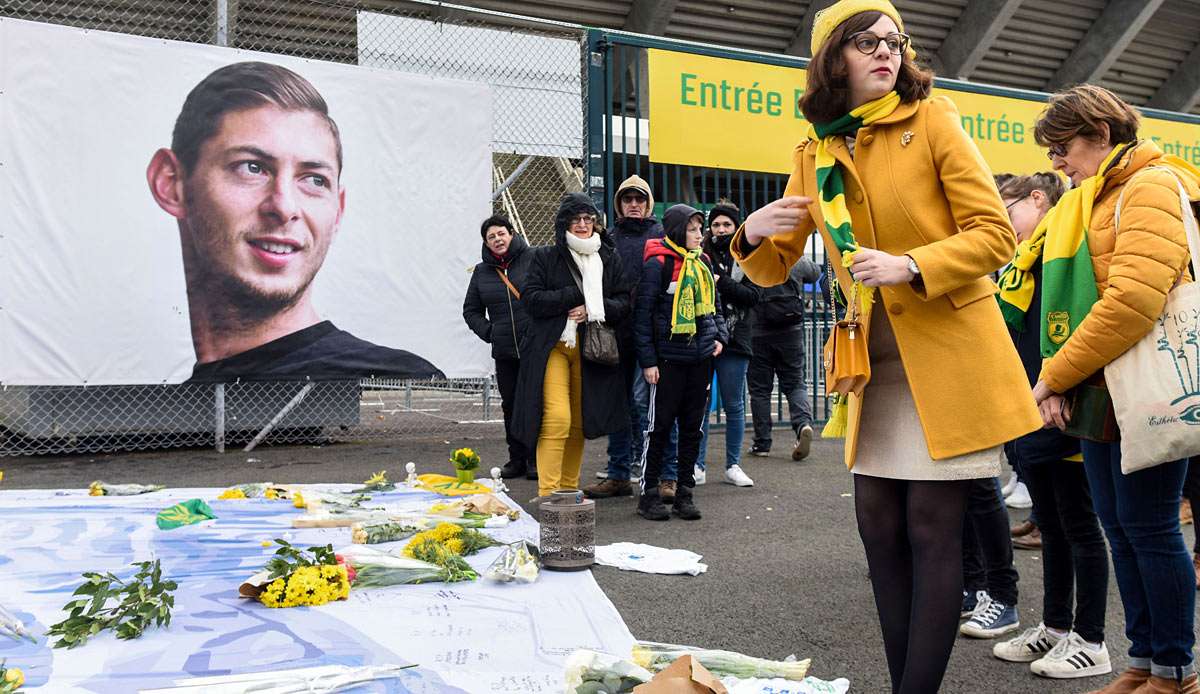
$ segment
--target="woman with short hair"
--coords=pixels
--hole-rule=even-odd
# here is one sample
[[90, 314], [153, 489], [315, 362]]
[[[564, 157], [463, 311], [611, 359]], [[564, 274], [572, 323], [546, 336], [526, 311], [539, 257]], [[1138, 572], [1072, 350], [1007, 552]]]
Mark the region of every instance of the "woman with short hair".
[[[1095, 85], [1080, 85], [1054, 95], [1033, 130], [1037, 142], [1048, 149], [1054, 168], [1069, 177], [1076, 187], [1060, 201], [1046, 221], [1042, 276], [1045, 287], [1039, 311], [1042, 354], [1046, 358], [1033, 391], [1046, 425], [1065, 428], [1072, 419], [1068, 394], [1080, 387], [1105, 390], [1104, 368], [1151, 332], [1163, 312], [1169, 291], [1179, 281], [1190, 281], [1189, 258], [1179, 191], [1181, 183], [1189, 199], [1200, 200], [1200, 171], [1179, 159], [1166, 156], [1152, 140], [1138, 140], [1139, 113], [1109, 91]], [[1131, 667], [1099, 692], [1151, 694], [1200, 693], [1193, 660], [1195, 595], [1193, 567], [1181, 532], [1178, 513], [1188, 461], [1170, 461], [1123, 475], [1120, 441], [1101, 442], [1084, 439], [1081, 446], [1093, 503], [1109, 542], [1115, 575], [1124, 609]], [[1115, 217], [1120, 203], [1119, 230]]]

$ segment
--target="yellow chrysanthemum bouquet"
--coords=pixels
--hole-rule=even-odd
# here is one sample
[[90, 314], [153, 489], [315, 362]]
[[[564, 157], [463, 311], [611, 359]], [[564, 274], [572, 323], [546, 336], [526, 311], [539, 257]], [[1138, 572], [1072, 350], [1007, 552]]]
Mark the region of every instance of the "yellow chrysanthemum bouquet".
[[256, 597], [265, 605], [272, 608], [319, 605], [348, 598], [350, 590], [350, 583], [346, 567], [338, 563], [331, 545], [300, 550], [284, 540], [275, 539], [279, 546], [274, 557], [266, 565], [269, 581]]
[[482, 532], [451, 523], [440, 523], [432, 529], [419, 533], [412, 537], [404, 550], [404, 555], [440, 566], [448, 572], [447, 582], [477, 579], [477, 574], [464, 559], [464, 555], [471, 555], [487, 547], [495, 546], [499, 543]]

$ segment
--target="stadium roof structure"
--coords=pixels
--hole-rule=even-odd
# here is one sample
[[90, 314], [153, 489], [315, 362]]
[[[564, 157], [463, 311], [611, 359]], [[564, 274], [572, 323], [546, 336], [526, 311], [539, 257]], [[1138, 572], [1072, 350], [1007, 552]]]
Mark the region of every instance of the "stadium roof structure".
[[[1114, 91], [1134, 105], [1200, 114], [1200, 0], [894, 0], [918, 51], [930, 61], [939, 76], [1045, 92], [1083, 82], [1097, 83]], [[458, 0], [461, 4], [502, 12], [733, 47], [807, 57], [813, 15], [834, 0]]]

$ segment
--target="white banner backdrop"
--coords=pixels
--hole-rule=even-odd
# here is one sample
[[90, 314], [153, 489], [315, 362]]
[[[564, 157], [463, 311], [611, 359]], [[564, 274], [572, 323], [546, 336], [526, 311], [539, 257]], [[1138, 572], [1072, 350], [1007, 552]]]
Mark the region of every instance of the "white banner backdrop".
[[370, 12], [357, 13], [357, 41], [360, 65], [466, 80], [492, 86], [495, 112], [492, 140], [495, 151], [540, 156], [579, 158], [583, 151], [582, 93], [580, 60], [581, 46], [577, 40], [476, 26], [466, 26]]
[[[199, 348], [192, 339], [199, 313], [188, 297], [179, 222], [156, 203], [147, 181], [147, 166], [157, 149], [171, 146], [173, 126], [188, 93], [212, 71], [235, 62], [260, 61], [286, 67], [308, 80], [323, 97], [340, 132], [345, 159], [340, 184], [346, 195], [341, 224], [312, 283], [311, 305], [317, 317], [369, 343], [408, 351], [427, 359], [451, 377], [483, 376], [492, 370], [487, 348], [465, 326], [460, 312], [469, 270], [479, 259], [478, 223], [490, 213], [492, 97], [485, 85], [194, 44], [0, 19], [0, 385], [98, 385], [183, 382], [192, 376]], [[262, 268], [288, 263], [255, 246]], [[258, 173], [262, 164], [240, 165]], [[210, 306], [208, 318], [222, 316]]]

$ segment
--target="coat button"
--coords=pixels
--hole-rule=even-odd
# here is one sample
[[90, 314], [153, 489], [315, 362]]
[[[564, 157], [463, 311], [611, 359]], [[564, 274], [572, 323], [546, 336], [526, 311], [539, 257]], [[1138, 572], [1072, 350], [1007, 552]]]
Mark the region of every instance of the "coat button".
[[861, 204], [863, 202], [864, 198], [863, 192], [860, 190], [856, 190], [853, 195], [853, 199], [855, 203]]
[[904, 312], [904, 308], [902, 304], [898, 303], [894, 303], [888, 306], [888, 310], [891, 314], [895, 315], [899, 315]]
[[863, 146], [869, 146], [873, 142], [874, 138], [874, 134], [866, 134], [862, 139], [860, 144]]

